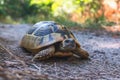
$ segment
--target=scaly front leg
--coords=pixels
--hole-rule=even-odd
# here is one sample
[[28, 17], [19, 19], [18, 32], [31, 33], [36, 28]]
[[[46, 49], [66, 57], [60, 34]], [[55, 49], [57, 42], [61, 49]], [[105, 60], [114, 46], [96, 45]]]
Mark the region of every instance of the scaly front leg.
[[53, 56], [55, 52], [55, 47], [54, 46], [50, 46], [50, 47], [45, 48], [47, 49], [42, 50], [33, 57], [32, 61], [36, 60], [34, 59], [44, 60], [49, 58]]
[[74, 55], [79, 56], [83, 59], [88, 59], [89, 57], [89, 56], [88, 52], [82, 49], [82, 48], [79, 48], [75, 49], [73, 52], [72, 50], [73, 54], [76, 54]]

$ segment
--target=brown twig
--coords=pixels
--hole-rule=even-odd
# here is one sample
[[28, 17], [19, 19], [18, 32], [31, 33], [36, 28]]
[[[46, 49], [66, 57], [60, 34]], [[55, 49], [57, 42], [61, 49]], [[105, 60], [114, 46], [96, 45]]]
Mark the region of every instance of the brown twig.
[[54, 66], [55, 70], [54, 68], [55, 72], [55, 76], [59, 77], [58, 76], [57, 69], [57, 65], [55, 61]]
[[13, 57], [17, 60], [25, 67], [27, 66], [24, 61], [19, 58], [19, 57], [15, 55], [6, 48], [0, 43], [0, 47], [2, 48]]

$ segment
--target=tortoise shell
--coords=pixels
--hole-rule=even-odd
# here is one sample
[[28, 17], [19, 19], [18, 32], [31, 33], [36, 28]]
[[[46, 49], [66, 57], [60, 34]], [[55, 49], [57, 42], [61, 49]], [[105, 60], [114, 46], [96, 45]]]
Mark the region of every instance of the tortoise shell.
[[43, 21], [39, 22], [34, 25], [33, 26], [23, 37], [21, 41], [21, 46], [27, 49], [28, 51], [33, 52], [39, 52], [41, 49], [54, 44], [58, 42], [60, 42], [64, 40], [65, 39], [70, 38], [74, 38], [78, 46], [79, 47], [80, 47], [79, 43], [77, 41], [71, 31], [68, 30], [65, 26], [61, 25], [58, 24], [53, 21]]

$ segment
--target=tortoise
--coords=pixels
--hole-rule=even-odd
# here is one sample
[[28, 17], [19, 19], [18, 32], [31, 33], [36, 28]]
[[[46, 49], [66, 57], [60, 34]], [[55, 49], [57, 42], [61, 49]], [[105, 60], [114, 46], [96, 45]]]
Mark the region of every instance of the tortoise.
[[51, 57], [61, 57], [74, 56], [80, 58], [87, 59], [89, 56], [88, 52], [82, 49], [79, 43], [71, 31], [67, 29], [64, 25], [61, 25], [53, 21], [40, 21], [33, 25], [33, 27], [28, 30], [28, 31], [23, 37], [20, 44], [21, 46], [22, 47], [31, 52], [35, 55], [32, 60], [39, 59], [39, 60], [43, 60], [47, 59]]

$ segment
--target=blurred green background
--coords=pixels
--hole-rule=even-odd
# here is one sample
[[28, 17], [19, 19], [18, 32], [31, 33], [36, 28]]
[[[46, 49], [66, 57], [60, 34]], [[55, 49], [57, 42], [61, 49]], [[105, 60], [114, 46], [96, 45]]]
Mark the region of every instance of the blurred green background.
[[[106, 0], [0, 0], [0, 23], [18, 24], [22, 24], [26, 23], [33, 24], [39, 21], [44, 20], [53, 20], [57, 22], [65, 25], [69, 27], [74, 27], [91, 28], [98, 28], [102, 25], [111, 25], [118, 24], [119, 22], [119, 20], [114, 20], [112, 21], [107, 19], [107, 17], [105, 15], [105, 11], [103, 3]], [[113, 0], [115, 3], [119, 2], [119, 0]]]

